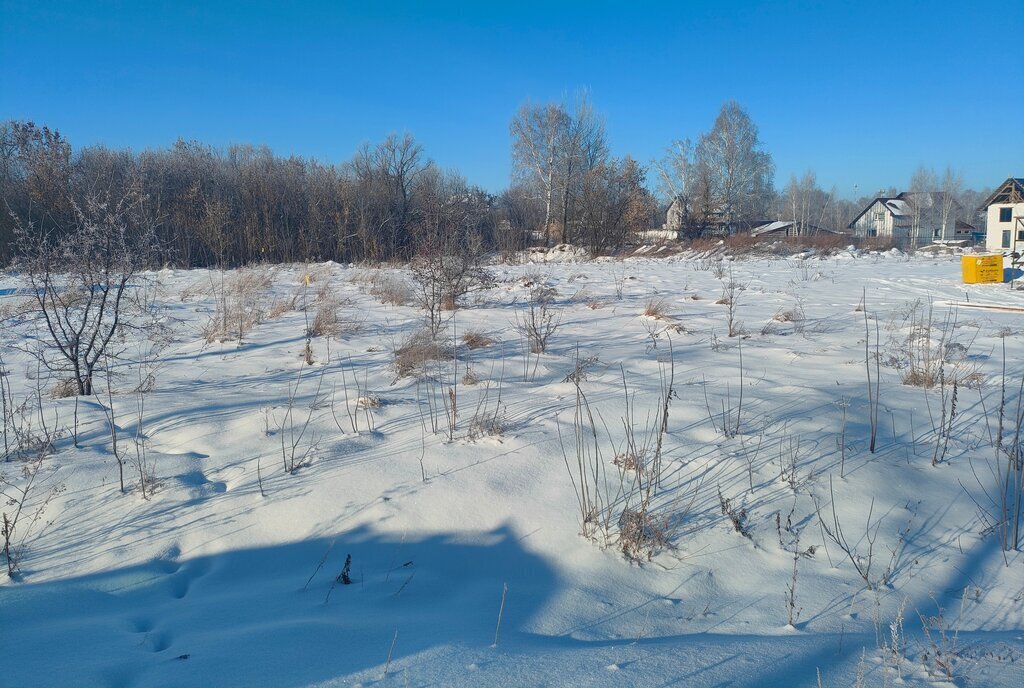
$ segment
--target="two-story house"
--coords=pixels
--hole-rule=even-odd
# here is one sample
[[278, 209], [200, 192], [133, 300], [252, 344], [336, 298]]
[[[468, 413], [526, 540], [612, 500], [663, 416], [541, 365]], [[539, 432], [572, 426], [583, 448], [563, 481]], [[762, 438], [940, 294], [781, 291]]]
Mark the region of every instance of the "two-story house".
[[961, 220], [962, 206], [948, 192], [903, 192], [895, 197], [877, 197], [847, 226], [856, 236], [866, 238], [877, 237], [889, 239], [899, 244], [921, 245], [936, 242], [961, 241], [970, 240], [972, 227]]
[[979, 212], [986, 212], [986, 250], [1007, 254], [1015, 252], [1019, 253], [1024, 252], [1024, 178], [1015, 178], [1011, 177], [998, 187], [979, 207]]

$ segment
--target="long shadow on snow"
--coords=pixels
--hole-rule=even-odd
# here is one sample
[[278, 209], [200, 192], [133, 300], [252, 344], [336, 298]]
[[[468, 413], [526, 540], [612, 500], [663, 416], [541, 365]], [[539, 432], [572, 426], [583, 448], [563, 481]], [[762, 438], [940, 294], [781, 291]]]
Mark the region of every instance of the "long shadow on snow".
[[[49, 685], [103, 686], [194, 685], [305, 685], [384, 664], [396, 629], [399, 634], [392, 661], [448, 643], [486, 647], [492, 642], [504, 582], [510, 586], [502, 620], [502, 642], [515, 642], [529, 620], [560, 587], [556, 574], [543, 560], [523, 549], [514, 533], [506, 528], [471, 536], [441, 535], [405, 540], [360, 529], [331, 537], [181, 560], [172, 557], [76, 578], [0, 588], [0, 603], [5, 631], [23, 640], [25, 649], [5, 665], [5, 678], [12, 685], [31, 685], [45, 675]], [[352, 557], [350, 586], [335, 581], [349, 553]]]

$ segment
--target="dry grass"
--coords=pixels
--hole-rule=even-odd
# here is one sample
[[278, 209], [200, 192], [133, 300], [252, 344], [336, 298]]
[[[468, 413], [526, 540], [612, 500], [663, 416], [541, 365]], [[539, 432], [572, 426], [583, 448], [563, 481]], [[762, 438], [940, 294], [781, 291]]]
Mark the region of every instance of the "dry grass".
[[211, 274], [209, 293], [216, 297], [216, 309], [210, 320], [203, 329], [202, 333], [207, 342], [241, 339], [256, 325], [263, 321], [265, 314], [263, 304], [266, 300], [266, 295], [272, 284], [273, 271], [264, 269], [255, 268], [235, 271], [230, 275]]
[[469, 330], [464, 333], [462, 337], [462, 341], [468, 348], [473, 349], [485, 348], [494, 344], [496, 340], [489, 335], [483, 332], [474, 330]]
[[342, 332], [342, 321], [339, 314], [341, 306], [334, 298], [327, 298], [319, 301], [313, 320], [308, 329], [308, 336], [323, 337], [321, 336], [336, 337]]
[[414, 304], [416, 299], [412, 289], [406, 281], [398, 276], [384, 273], [375, 275], [370, 284], [369, 293], [375, 297], [384, 304], [389, 305], [405, 306]]
[[434, 339], [428, 330], [419, 330], [410, 334], [395, 347], [393, 351], [395, 372], [400, 377], [405, 377], [420, 373], [429, 362], [441, 360], [449, 360], [453, 357], [451, 350]]
[[672, 549], [673, 530], [675, 525], [671, 517], [653, 514], [643, 509], [626, 508], [622, 511], [619, 518], [619, 534], [618, 545], [623, 554], [628, 558], [635, 561], [650, 560], [656, 552]]
[[76, 396], [78, 392], [76, 381], [70, 377], [65, 379], [61, 379], [50, 389], [50, 397], [53, 399], [61, 399]]
[[21, 318], [33, 312], [37, 309], [37, 305], [34, 299], [25, 298], [10, 302], [0, 308], [0, 322], [15, 318]]
[[383, 405], [383, 401], [378, 395], [366, 394], [357, 398], [357, 407], [364, 409], [375, 409], [379, 408]]
[[784, 323], [797, 322], [803, 320], [803, 315], [799, 309], [793, 308], [795, 309], [784, 310], [780, 310], [775, 313], [772, 319], [775, 321]]
[[283, 298], [274, 298], [270, 308], [267, 313], [267, 318], [272, 320], [280, 317], [286, 313], [299, 309], [299, 300], [302, 295], [302, 289], [298, 287], [289, 297]]
[[642, 315], [659, 320], [667, 318], [668, 303], [663, 299], [653, 298], [647, 301]]

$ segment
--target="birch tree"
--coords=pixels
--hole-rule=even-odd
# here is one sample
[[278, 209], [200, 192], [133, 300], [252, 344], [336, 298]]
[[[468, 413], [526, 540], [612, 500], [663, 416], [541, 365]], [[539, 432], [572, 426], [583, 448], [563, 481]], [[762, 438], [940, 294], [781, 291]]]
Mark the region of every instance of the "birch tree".
[[713, 185], [712, 191], [717, 205], [716, 211], [721, 215], [728, 231], [732, 232], [736, 221], [759, 219], [763, 216], [772, 197], [772, 180], [774, 169], [771, 155], [762, 149], [757, 127], [743, 108], [737, 102], [729, 101], [723, 105], [711, 131], [701, 137], [696, 149], [696, 155], [709, 169]]
[[909, 186], [910, 198], [908, 210], [910, 214], [910, 244], [915, 247], [919, 245], [922, 227], [927, 216], [929, 203], [928, 194], [935, 190], [937, 184], [935, 173], [921, 165], [912, 175]]
[[543, 234], [545, 246], [550, 246], [550, 232], [556, 191], [559, 160], [559, 147], [568, 123], [569, 117], [564, 108], [554, 102], [538, 106], [526, 101], [512, 119], [510, 127], [514, 173], [524, 180], [528, 179], [536, 184], [543, 196], [544, 214]]
[[957, 199], [963, 193], [963, 182], [961, 174], [947, 166], [940, 183], [941, 193], [939, 212], [943, 235], [943, 239], [955, 237], [956, 224], [960, 217], [962, 209]]

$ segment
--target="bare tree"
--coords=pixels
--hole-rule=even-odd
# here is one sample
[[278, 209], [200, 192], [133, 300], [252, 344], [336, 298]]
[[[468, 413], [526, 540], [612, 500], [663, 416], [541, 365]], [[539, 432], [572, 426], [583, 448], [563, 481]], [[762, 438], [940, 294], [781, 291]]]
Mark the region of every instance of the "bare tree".
[[543, 233], [545, 245], [550, 245], [552, 215], [557, 185], [559, 143], [570, 119], [562, 105], [551, 103], [540, 106], [525, 102], [512, 119], [510, 126], [514, 172], [519, 178], [532, 181], [540, 188], [544, 201], [544, 212]]
[[141, 197], [134, 186], [117, 195], [111, 193], [87, 197], [82, 205], [72, 202], [76, 215], [76, 224], [62, 233], [40, 231], [32, 221], [18, 225], [21, 256], [19, 265], [30, 285], [39, 316], [48, 335], [47, 347], [42, 350], [43, 362], [48, 368], [71, 376], [79, 396], [92, 395], [94, 370], [116, 334], [124, 326], [125, 294], [133, 278], [146, 266], [153, 245], [151, 227], [139, 222], [135, 214]]
[[593, 254], [598, 255], [608, 250], [621, 248], [633, 232], [648, 228], [653, 212], [653, 200], [644, 185], [646, 171], [631, 158], [627, 157], [621, 160], [613, 159], [599, 165], [588, 173], [584, 183], [581, 201], [581, 216], [585, 232], [583, 237]]
[[653, 162], [653, 167], [657, 174], [658, 189], [667, 201], [678, 199], [682, 200], [684, 216], [689, 210], [689, 200], [693, 190], [695, 166], [693, 158], [694, 146], [690, 139], [673, 140], [666, 150], [662, 158]]
[[737, 102], [729, 101], [723, 105], [711, 131], [701, 137], [696, 149], [696, 157], [707, 166], [716, 208], [728, 230], [733, 231], [735, 221], [757, 219], [763, 215], [772, 196], [772, 179], [774, 167], [770, 153], [762, 150], [757, 127], [743, 108]]
[[[823, 226], [834, 203], [833, 194], [828, 194], [818, 187], [815, 172], [808, 170], [798, 179], [796, 175], [792, 175], [783, 192], [778, 211], [779, 219], [788, 219], [798, 224], [802, 231], [808, 231], [809, 227]], [[832, 221], [833, 229], [837, 229]]]
[[910, 203], [908, 203], [910, 215], [910, 234], [909, 241], [910, 245], [915, 247], [919, 245], [923, 226], [927, 220], [930, 204], [926, 199], [935, 190], [937, 183], [934, 172], [926, 167], [920, 166], [911, 177], [909, 187]]
[[559, 162], [562, 215], [561, 219], [562, 239], [565, 243], [572, 243], [574, 236], [571, 228], [574, 223], [570, 215], [572, 207], [582, 194], [586, 179], [593, 170], [606, 163], [608, 156], [603, 119], [596, 114], [584, 91], [579, 95], [573, 111], [567, 114], [558, 139], [557, 156]]
[[942, 229], [942, 239], [955, 238], [957, 221], [961, 219], [962, 208], [958, 200], [963, 191], [963, 182], [962, 175], [958, 172], [947, 166], [940, 183], [941, 194], [940, 198], [939, 217]]

